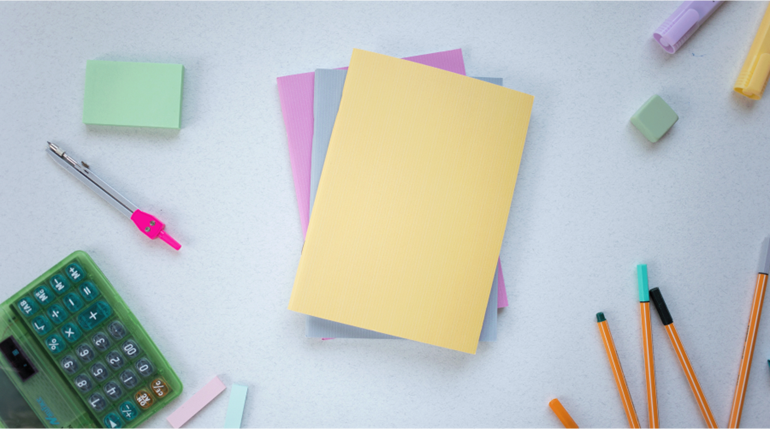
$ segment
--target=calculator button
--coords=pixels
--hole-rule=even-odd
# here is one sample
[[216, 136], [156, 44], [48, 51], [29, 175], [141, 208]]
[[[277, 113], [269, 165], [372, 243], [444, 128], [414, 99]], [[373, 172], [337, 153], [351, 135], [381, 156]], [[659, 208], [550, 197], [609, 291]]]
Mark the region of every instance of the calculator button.
[[34, 295], [39, 303], [45, 306], [53, 301], [54, 297], [48, 287], [41, 285], [34, 290]]
[[78, 311], [83, 305], [82, 301], [77, 295], [73, 293], [66, 294], [63, 299], [63, 302], [66, 308], [72, 313]]
[[64, 293], [68, 289], [70, 285], [69, 281], [63, 276], [60, 274], [56, 274], [50, 279], [49, 283], [52, 288], [56, 294], [60, 295]]
[[121, 347], [123, 352], [129, 359], [133, 359], [139, 355], [139, 348], [137, 344], [132, 340], [126, 340]]
[[82, 362], [90, 362], [94, 358], [95, 354], [93, 350], [88, 344], [82, 344], [77, 348], [76, 353]]
[[33, 299], [28, 297], [24, 297], [17, 303], [18, 307], [23, 314], [28, 317], [39, 311], [39, 306]]
[[79, 375], [73, 381], [76, 387], [83, 393], [87, 392], [93, 388], [93, 383], [90, 378], [85, 375]]
[[78, 371], [79, 365], [72, 355], [68, 355], [61, 360], [60, 363], [61, 366], [66, 373], [71, 375]]
[[68, 342], [72, 343], [76, 341], [81, 337], [81, 333], [79, 329], [72, 323], [66, 323], [61, 329], [63, 336]]
[[33, 328], [38, 335], [43, 335], [50, 331], [52, 326], [51, 322], [49, 321], [47, 317], [43, 316], [37, 316], [32, 322]]
[[54, 334], [49, 336], [46, 341], [46, 345], [49, 351], [53, 354], [57, 354], [64, 350], [65, 346], [64, 341], [58, 334]]
[[90, 396], [88, 401], [91, 407], [97, 412], [101, 412], [106, 407], [107, 403], [104, 397], [97, 393]]
[[130, 389], [136, 386], [138, 382], [137, 376], [134, 372], [130, 370], [126, 370], [121, 373], [120, 376], [121, 381], [126, 387]]
[[86, 309], [78, 315], [78, 322], [83, 329], [87, 331], [93, 328], [112, 315], [112, 308], [104, 301], [99, 301]]
[[129, 401], [124, 401], [119, 407], [119, 411], [123, 418], [127, 421], [132, 421], [139, 413], [139, 411], [133, 403]]
[[105, 384], [103, 389], [106, 394], [110, 399], [114, 401], [118, 399], [122, 396], [122, 390], [116, 382], [112, 381]]
[[121, 367], [126, 363], [122, 355], [118, 351], [113, 351], [108, 354], [106, 358], [107, 362], [113, 369], [117, 369]]
[[168, 384], [161, 378], [157, 378], [152, 381], [150, 386], [155, 394], [158, 398], [162, 398], [166, 396], [170, 391]]
[[127, 333], [125, 328], [122, 323], [118, 321], [114, 321], [109, 325], [108, 330], [111, 335], [116, 339], [120, 339], [124, 337]]
[[90, 372], [94, 379], [101, 381], [105, 380], [109, 376], [109, 372], [106, 366], [102, 362], [98, 362], [90, 367]]
[[98, 290], [92, 282], [86, 281], [79, 286], [80, 292], [84, 299], [89, 302], [96, 298], [99, 294]]
[[153, 365], [148, 359], [142, 358], [134, 365], [138, 371], [143, 377], [147, 377], [151, 375], [154, 371]]
[[51, 320], [57, 325], [62, 323], [68, 317], [68, 313], [60, 306], [58, 304], [54, 304], [48, 308], [47, 313]]
[[148, 409], [152, 405], [154, 401], [151, 395], [145, 390], [138, 390], [134, 395], [134, 399], [139, 406], [143, 409]]
[[101, 351], [106, 351], [110, 347], [111, 343], [107, 336], [103, 332], [99, 332], [92, 336], [92, 342], [97, 349]]
[[65, 271], [67, 275], [72, 281], [77, 282], [82, 280], [85, 276], [85, 272], [79, 264], [75, 263], [70, 263], [72, 264], [68, 265]]
[[117, 414], [113, 412], [106, 414], [103, 420], [104, 426], [106, 428], [123, 428], [123, 422]]

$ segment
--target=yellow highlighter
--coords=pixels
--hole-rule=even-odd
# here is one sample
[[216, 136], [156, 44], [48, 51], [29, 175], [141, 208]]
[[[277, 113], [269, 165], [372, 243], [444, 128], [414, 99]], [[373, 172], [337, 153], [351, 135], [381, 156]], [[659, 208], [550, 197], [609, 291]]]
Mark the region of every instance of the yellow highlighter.
[[734, 87], [735, 91], [745, 96], [755, 100], [760, 100], [770, 74], [770, 4], [762, 20], [758, 31]]

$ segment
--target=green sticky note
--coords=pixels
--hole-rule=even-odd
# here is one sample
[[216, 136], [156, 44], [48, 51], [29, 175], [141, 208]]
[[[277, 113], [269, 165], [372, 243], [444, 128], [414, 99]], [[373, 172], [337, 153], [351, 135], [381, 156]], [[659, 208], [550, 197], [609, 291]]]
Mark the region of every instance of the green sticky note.
[[181, 119], [181, 107], [184, 66], [175, 64], [101, 61], [90, 60], [87, 63], [84, 101], [83, 120], [85, 124], [169, 128], [180, 129]]
[[673, 110], [659, 95], [654, 95], [642, 105], [632, 117], [630, 122], [651, 142], [657, 142], [674, 124], [678, 120], [678, 116]]

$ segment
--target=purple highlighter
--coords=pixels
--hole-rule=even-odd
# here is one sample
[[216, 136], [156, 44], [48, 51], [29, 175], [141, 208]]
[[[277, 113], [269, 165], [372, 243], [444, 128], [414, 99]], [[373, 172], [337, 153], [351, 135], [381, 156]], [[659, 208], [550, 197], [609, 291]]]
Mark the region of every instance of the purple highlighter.
[[667, 52], [672, 54], [676, 52], [690, 37], [713, 13], [717, 9], [725, 2], [722, 1], [685, 1], [660, 25], [654, 33], [653, 37], [663, 48]]

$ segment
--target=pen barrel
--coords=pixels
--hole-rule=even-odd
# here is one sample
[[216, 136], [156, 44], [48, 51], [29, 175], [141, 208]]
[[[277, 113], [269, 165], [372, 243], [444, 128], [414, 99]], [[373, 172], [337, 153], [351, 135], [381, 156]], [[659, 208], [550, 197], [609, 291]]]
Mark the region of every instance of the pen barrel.
[[718, 427], [705, 397], [686, 353], [673, 323], [664, 326], [671, 341], [689, 384], [697, 402], [703, 417], [706, 423], [709, 428], [716, 428]]
[[554, 399], [549, 402], [549, 406], [565, 428], [578, 428], [578, 426], [567, 411], [563, 406], [558, 399]]
[[650, 428], [658, 428], [659, 426], [655, 373], [654, 363], [653, 342], [651, 329], [650, 306], [650, 302], [640, 302], [642, 336], [644, 359], [646, 384], [649, 425]]
[[728, 428], [738, 428], [740, 424], [741, 415], [752, 362], [755, 343], [761, 315], [767, 285], [768, 275], [761, 273], [757, 277], [757, 281], [753, 298], [749, 323], [746, 334], [739, 373], [734, 395]]
[[613, 373], [620, 397], [624, 407], [624, 411], [628, 419], [629, 427], [634, 428], [640, 428], [640, 426], [637, 415], [616, 350], [609, 327], [607, 320], [598, 323], [611, 368]]

